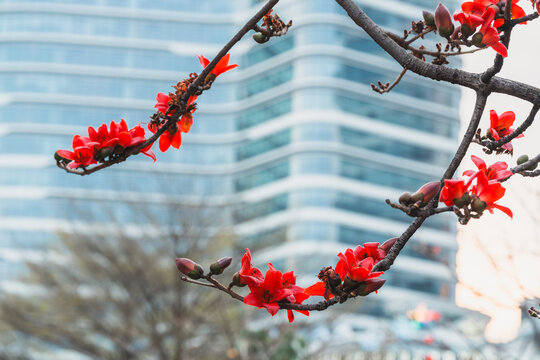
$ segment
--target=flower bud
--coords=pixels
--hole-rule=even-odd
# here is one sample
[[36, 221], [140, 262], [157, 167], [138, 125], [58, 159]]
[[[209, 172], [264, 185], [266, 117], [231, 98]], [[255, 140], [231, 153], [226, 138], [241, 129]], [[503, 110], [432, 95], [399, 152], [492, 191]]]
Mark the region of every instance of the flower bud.
[[458, 25], [454, 30], [451, 36], [449, 37], [453, 40], [457, 40], [459, 39], [459, 35], [462, 31], [462, 26], [460, 25]]
[[394, 237], [394, 238], [389, 239], [386, 241], [381, 245], [378, 247], [387, 253], [389, 252], [391, 248], [395, 243], [398, 239], [398, 237]]
[[374, 278], [365, 281], [361, 283], [360, 284], [357, 289], [357, 293], [361, 296], [365, 296], [375, 291], [375, 292], [383, 286], [386, 281], [386, 280], [378, 278]]
[[461, 198], [453, 199], [454, 204], [458, 207], [461, 208], [471, 203], [471, 197], [469, 193], [467, 192], [463, 194]]
[[528, 161], [529, 159], [528, 155], [524, 154], [524, 155], [519, 156], [517, 160], [517, 164], [520, 165]]
[[400, 204], [407, 206], [407, 205], [411, 204], [412, 200], [411, 198], [411, 194], [409, 192], [405, 192], [400, 196], [398, 200]]
[[232, 258], [230, 257], [226, 257], [222, 258], [210, 265], [210, 270], [211, 274], [219, 275], [220, 274], [231, 264]]
[[416, 202], [417, 201], [422, 201], [423, 204], [426, 204], [438, 194], [440, 187], [440, 182], [438, 181], [434, 181], [425, 184], [412, 195], [412, 199]]
[[483, 201], [478, 198], [476, 198], [472, 200], [471, 205], [472, 210], [473, 210], [478, 213], [482, 213], [486, 208], [487, 204]]
[[479, 32], [475, 33], [472, 38], [472, 43], [476, 46], [481, 48], [485, 46], [482, 43], [483, 38], [483, 34]]
[[252, 37], [257, 43], [262, 44], [268, 41], [270, 39], [267, 36], [261, 33], [254, 33]]
[[176, 258], [176, 265], [178, 270], [185, 275], [195, 280], [201, 278], [204, 274], [202, 267], [198, 264], [189, 259], [185, 258]]
[[433, 14], [431, 12], [423, 10], [423, 16], [425, 24], [426, 25], [432, 27], [436, 27], [435, 23], [435, 19]]
[[452, 34], [454, 30], [454, 26], [451, 15], [447, 7], [440, 2], [434, 14], [435, 19], [435, 23], [438, 30], [440, 36], [447, 38]]

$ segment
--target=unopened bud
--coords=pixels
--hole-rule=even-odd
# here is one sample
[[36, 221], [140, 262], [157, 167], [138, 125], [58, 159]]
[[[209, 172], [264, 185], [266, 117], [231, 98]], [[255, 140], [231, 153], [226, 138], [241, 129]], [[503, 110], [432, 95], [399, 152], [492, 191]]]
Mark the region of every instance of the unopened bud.
[[261, 33], [254, 33], [252, 37], [257, 43], [262, 44], [268, 41], [269, 39], [270, 38]]
[[411, 204], [412, 200], [411, 198], [411, 194], [409, 192], [405, 192], [400, 196], [398, 200], [400, 204], [407, 206], [407, 205]]
[[459, 34], [460, 34], [462, 30], [462, 26], [460, 25], [458, 25], [454, 30], [451, 36], [449, 37], [453, 40], [458, 40], [459, 38]]
[[517, 160], [517, 164], [520, 165], [528, 161], [529, 159], [528, 155], [524, 154], [524, 155], [519, 156]]
[[376, 291], [382, 287], [386, 281], [386, 280], [378, 278], [373, 278], [375, 279], [370, 279], [363, 282], [359, 284], [357, 291], [358, 295], [362, 296], [366, 296], [372, 292]]
[[420, 193], [421, 192], [417, 192], [411, 195], [411, 200], [413, 204], [419, 203], [417, 202], [423, 203], [424, 199], [424, 194]]
[[394, 237], [394, 238], [389, 239], [386, 241], [381, 245], [378, 247], [387, 253], [389, 252], [392, 247], [398, 239], [398, 237]]
[[478, 213], [482, 213], [486, 208], [487, 206], [486, 202], [483, 201], [478, 198], [474, 198], [471, 203], [471, 207], [474, 211]]
[[447, 7], [440, 2], [434, 14], [435, 22], [436, 26], [438, 30], [440, 36], [447, 38], [452, 34], [454, 30], [454, 26], [451, 15]]
[[471, 203], [471, 197], [469, 193], [467, 192], [463, 194], [461, 198], [453, 199], [454, 204], [458, 207], [461, 208]]
[[475, 46], [480, 47], [484, 47], [484, 45], [482, 43], [483, 38], [483, 34], [479, 32], [478, 32], [472, 36], [472, 42]]
[[424, 10], [423, 12], [423, 16], [425, 23], [425, 25], [432, 27], [436, 27], [435, 20], [433, 13]]
[[440, 187], [440, 182], [438, 181], [433, 181], [425, 184], [412, 195], [412, 197], [415, 202], [418, 201], [422, 201], [424, 205], [425, 204], [427, 203], [437, 195], [439, 191]]
[[176, 258], [176, 265], [178, 270], [185, 275], [195, 280], [200, 278], [204, 275], [204, 271], [200, 265], [187, 258]]
[[232, 258], [230, 257], [224, 257], [215, 262], [210, 265], [210, 270], [211, 274], [219, 275], [220, 274], [231, 264]]

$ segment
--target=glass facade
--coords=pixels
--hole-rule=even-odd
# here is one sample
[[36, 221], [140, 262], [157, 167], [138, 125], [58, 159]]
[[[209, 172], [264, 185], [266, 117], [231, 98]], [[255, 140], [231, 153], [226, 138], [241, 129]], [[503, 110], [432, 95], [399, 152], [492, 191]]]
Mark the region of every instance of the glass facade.
[[[182, 149], [158, 154], [157, 164], [142, 156], [84, 178], [68, 175], [56, 168], [52, 155], [56, 149], [70, 147], [72, 134], [85, 132], [88, 125], [95, 126], [125, 117], [130, 126], [150, 121], [156, 93], [168, 91], [173, 84], [200, 68], [195, 53], [210, 57], [235, 33], [249, 13], [255, 12], [261, 1], [172, 0], [0, 1], [0, 280], [12, 278], [22, 267], [10, 254], [48, 243], [60, 228], [42, 224], [58, 221], [88, 219], [106, 223], [111, 217], [100, 210], [104, 207], [119, 221], [135, 223], [142, 221], [132, 203], [123, 201], [133, 193], [148, 195], [142, 205], [158, 217], [167, 209], [161, 195], [207, 199], [226, 196], [232, 205], [230, 219], [237, 228], [243, 245], [255, 248], [277, 247], [293, 242], [334, 244], [342, 250], [366, 242], [381, 242], [403, 231], [411, 219], [386, 205], [384, 200], [439, 178], [450, 157], [458, 132], [459, 89], [406, 74], [402, 82], [389, 94], [375, 95], [369, 83], [392, 81], [400, 70], [364, 33], [357, 29], [332, 0], [298, 0], [281, 3], [276, 10], [283, 19], [302, 18], [286, 35], [259, 46], [248, 37], [232, 51], [231, 60], [241, 66], [221, 76], [211, 90], [200, 97], [191, 132], [183, 137]], [[412, 261], [428, 261], [437, 267], [441, 258], [449, 262], [454, 254], [452, 217], [440, 216], [431, 220], [402, 256]], [[451, 301], [450, 279], [397, 270], [388, 273], [389, 285]], [[273, 261], [275, 265], [295, 263], [301, 272], [317, 273], [321, 266], [336, 264], [336, 252], [319, 251], [305, 261], [285, 252]], [[365, 4], [368, 14], [381, 25], [399, 31], [410, 25], [410, 17]], [[410, 0], [411, 9], [428, 1]], [[425, 255], [436, 248], [437, 258]]]

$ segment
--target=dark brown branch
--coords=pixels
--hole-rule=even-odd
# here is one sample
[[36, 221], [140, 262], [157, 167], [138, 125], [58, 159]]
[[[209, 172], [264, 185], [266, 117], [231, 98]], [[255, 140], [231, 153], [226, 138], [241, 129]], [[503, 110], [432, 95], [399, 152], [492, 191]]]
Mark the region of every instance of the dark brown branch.
[[[511, 20], [511, 12], [512, 0], [508, 0], [506, 1], [504, 17], [505, 21], [502, 27], [504, 32], [501, 42], [508, 50], [511, 34], [513, 27], [510, 22]], [[482, 82], [487, 84], [496, 74], [500, 72], [504, 63], [504, 59], [502, 55], [497, 54], [495, 58], [493, 66], [489, 68], [482, 74], [481, 78]]]
[[[456, 152], [444, 174], [441, 180], [441, 189], [444, 184], [443, 181], [452, 177], [462, 161], [473, 138], [485, 108], [487, 100], [487, 94], [478, 92], [473, 113], [467, 129]], [[438, 195], [431, 200], [425, 208], [426, 213], [418, 216], [400, 236], [388, 253], [385, 258], [375, 265], [372, 271], [387, 271], [392, 265], [397, 257], [408, 241], [421, 226], [427, 217], [431, 209], [437, 208], [439, 197]]]
[[517, 25], [525, 21], [531, 21], [537, 19], [540, 15], [538, 12], [534, 12], [534, 13], [529, 14], [520, 18], [512, 19], [510, 23], [513, 26]]
[[[259, 21], [280, 1], [278, 0], [269, 0], [231, 39], [218, 53], [213, 59], [202, 71], [194, 82], [189, 86], [180, 99], [179, 111], [177, 111], [147, 140], [139, 145], [129, 149], [115, 159], [103, 163], [88, 169], [76, 170], [69, 169], [66, 164], [60, 163], [56, 163], [59, 167], [70, 173], [84, 176], [124, 161], [131, 156], [140, 152], [140, 150], [155, 142], [166, 130], [176, 122], [183, 112], [189, 97], [195, 94], [207, 76], [214, 68], [221, 59], [231, 50], [233, 46], [241, 40], [244, 35], [254, 28]], [[173, 107], [172, 105], [165, 113], [168, 114]]]
[[[540, 175], [540, 171], [538, 170], [533, 171], [529, 171], [530, 168], [540, 162], [540, 154], [538, 154], [538, 155], [531, 159], [530, 159], [522, 164], [519, 165], [510, 169], [514, 174], [519, 174], [523, 176], [530, 177], [534, 177]], [[508, 179], [503, 179], [506, 180]]]
[[359, 26], [366, 31], [368, 35], [403, 67], [419, 75], [440, 81], [444, 81], [470, 88], [476, 91], [486, 91], [506, 94], [536, 104], [540, 104], [540, 89], [535, 87], [512, 80], [495, 77], [492, 78], [487, 87], [480, 79], [481, 74], [475, 74], [460, 70], [427, 63], [410, 54], [391, 38], [378, 26], [357, 6], [353, 0], [335, 0], [347, 13], [352, 20]]
[[403, 212], [409, 216], [412, 217], [424, 216], [425, 218], [441, 213], [454, 211], [454, 206], [449, 206], [441, 208], [430, 208], [424, 207], [422, 208], [414, 206], [414, 204], [411, 206], [406, 206], [399, 204], [394, 203], [388, 199], [386, 199], [386, 203], [393, 208], [397, 209]]

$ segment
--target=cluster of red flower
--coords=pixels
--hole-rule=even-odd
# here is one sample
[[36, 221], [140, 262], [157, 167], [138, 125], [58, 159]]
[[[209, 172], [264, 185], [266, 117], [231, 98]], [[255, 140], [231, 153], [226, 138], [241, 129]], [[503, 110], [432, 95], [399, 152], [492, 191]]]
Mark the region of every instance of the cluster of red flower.
[[[263, 277], [261, 270], [251, 265], [251, 254], [248, 248], [246, 252], [241, 261], [241, 269], [238, 274], [238, 285], [248, 285], [251, 292], [244, 298], [244, 303], [261, 308], [265, 307], [272, 316], [276, 314], [280, 308], [278, 302], [288, 302], [294, 304], [300, 304], [310, 296], [305, 293], [305, 289], [296, 285], [296, 279], [293, 271], [282, 273], [274, 268], [271, 263], [268, 264], [269, 269]], [[292, 310], [287, 310], [289, 322], [294, 321], [294, 316]], [[297, 310], [299, 312], [308, 316], [310, 312]]]
[[[83, 167], [112, 159], [115, 156], [123, 154], [129, 148], [139, 145], [145, 141], [145, 130], [139, 125], [129, 130], [123, 118], [120, 123], [111, 122], [109, 131], [105, 123], [96, 130], [92, 126], [88, 128], [89, 137], [75, 135], [72, 143], [73, 151], [65, 150], [58, 150], [55, 154], [56, 161], [65, 161], [71, 169]], [[179, 121], [161, 135], [159, 141], [159, 148], [163, 153], [171, 146], [178, 149], [181, 145], [181, 132], [188, 133], [193, 121], [192, 115], [196, 108], [194, 103], [198, 96], [191, 96], [188, 100], [185, 112]], [[206, 79], [211, 83], [219, 75], [238, 66], [237, 64], [229, 65], [230, 53], [221, 58]], [[172, 102], [171, 97], [163, 93], [157, 93], [155, 108], [164, 115]], [[139, 151], [156, 161], [155, 155], [151, 149], [151, 145]], [[209, 60], [200, 54], [199, 60], [204, 68], [209, 64]], [[148, 124], [148, 128], [153, 134], [160, 128], [154, 124]], [[167, 115], [173, 115], [176, 110], [172, 110]]]
[[[456, 12], [453, 16], [454, 20], [458, 21], [461, 25], [454, 27], [450, 13], [446, 7], [441, 4], [436, 8], [434, 20], [440, 35], [454, 39], [466, 40], [472, 35], [472, 43], [479, 47], [484, 47], [489, 46], [504, 57], [507, 57], [507, 50], [504, 44], [500, 42], [499, 32], [504, 23], [503, 14], [506, 2], [497, 0], [475, 0], [462, 3], [460, 12]], [[526, 15], [523, 9], [517, 4], [520, 0], [513, 0], [511, 10], [511, 15], [513, 19], [520, 18]], [[480, 31], [475, 31], [480, 25]]]
[[[88, 136], [75, 135], [72, 142], [73, 151], [65, 150], [58, 150], [55, 155], [56, 159], [69, 162], [68, 166], [72, 169], [80, 167], [84, 167], [99, 162], [103, 162], [117, 155], [120, 155], [128, 149], [139, 145], [146, 141], [145, 135], [145, 131], [139, 124], [130, 130], [123, 118], [120, 123], [111, 122], [108, 130], [106, 124], [102, 124], [97, 131], [92, 127], [88, 127]], [[149, 146], [139, 151], [156, 161], [156, 158]]]
[[375, 292], [383, 286], [386, 280], [376, 278], [384, 273], [382, 272], [372, 272], [374, 265], [383, 259], [398, 238], [394, 238], [387, 241], [379, 247], [379, 243], [367, 243], [357, 246], [354, 250], [348, 249], [343, 253], [338, 254], [339, 259], [333, 271], [331, 268], [323, 269], [319, 277], [322, 281], [306, 288], [306, 293], [311, 296], [323, 296], [327, 299], [333, 297], [333, 294], [340, 293], [344, 291], [348, 293], [353, 292], [360, 296], [365, 296], [374, 291]]
[[[502, 211], [510, 217], [513, 216], [512, 211], [507, 207], [494, 203], [504, 196], [506, 190], [499, 181], [513, 175], [505, 162], [497, 162], [488, 167], [482, 159], [472, 155], [471, 158], [477, 167], [479, 171], [467, 170], [462, 175], [470, 177], [466, 183], [465, 180], [445, 180], [445, 185], [441, 191], [439, 200], [449, 206], [455, 205], [461, 207], [471, 205], [472, 210], [481, 213], [486, 209], [492, 214], [494, 209], [498, 209]], [[472, 183], [476, 178], [476, 184]]]
[[[193, 122], [193, 117], [192, 115], [196, 108], [193, 103], [197, 100], [197, 96], [190, 96], [187, 103], [185, 112], [177, 123], [172, 126], [160, 136], [159, 143], [159, 148], [162, 153], [168, 150], [170, 146], [177, 149], [181, 146], [182, 141], [181, 136], [181, 132], [188, 133]], [[216, 77], [223, 73], [235, 68], [239, 65], [233, 64], [229, 65], [230, 54], [227, 54], [222, 58], [212, 70], [207, 78], [210, 81], [214, 81]], [[169, 95], [162, 93], [158, 93], [156, 98], [157, 104], [154, 106], [164, 115], [167, 110], [172, 103], [172, 99]], [[209, 60], [203, 56], [199, 54], [199, 60], [204, 69], [209, 64]], [[149, 124], [148, 128], [153, 134], [160, 128], [154, 124]], [[166, 115], [174, 115], [175, 109]]]

